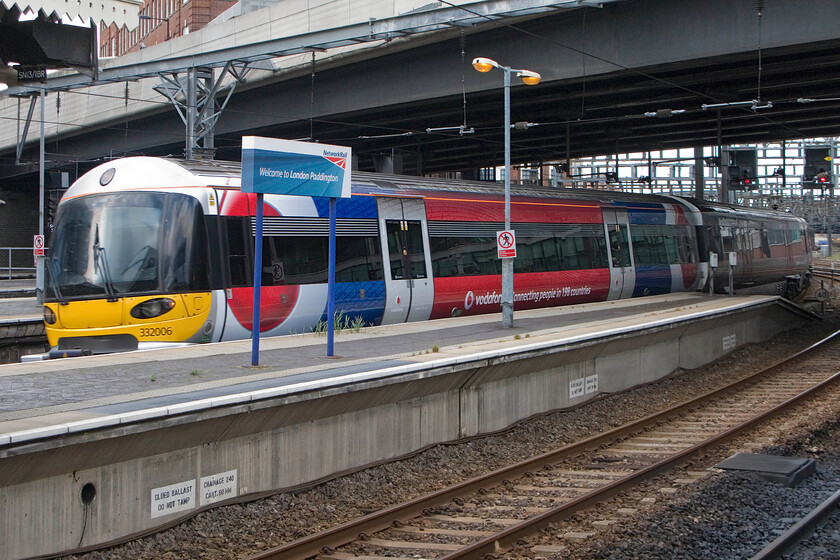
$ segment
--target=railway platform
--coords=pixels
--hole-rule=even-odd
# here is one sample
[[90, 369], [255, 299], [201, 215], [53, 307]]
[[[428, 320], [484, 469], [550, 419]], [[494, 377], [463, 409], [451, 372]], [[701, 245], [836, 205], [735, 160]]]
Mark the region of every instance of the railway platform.
[[0, 300], [7, 298], [34, 298], [36, 294], [36, 282], [34, 278], [0, 278]]
[[22, 355], [43, 352], [46, 348], [45, 332], [42, 315], [42, 308], [37, 301], [35, 287], [35, 279], [21, 278], [1, 278], [0, 283], [0, 364], [20, 361]]
[[[518, 312], [512, 329], [503, 329], [499, 314], [367, 328], [336, 333], [335, 356], [326, 357], [326, 337], [315, 333], [261, 339], [259, 367], [250, 367], [251, 341], [0, 365], [0, 494], [7, 496], [0, 504], [0, 556], [11, 558], [58, 553], [140, 532], [236, 497], [280, 490], [456, 438], [491, 432], [538, 413], [577, 405], [606, 392], [616, 392], [661, 378], [680, 368], [697, 368], [749, 342], [759, 342], [815, 318], [799, 308], [773, 296], [721, 297], [687, 293]], [[43, 523], [27, 524], [26, 519], [43, 519]]]

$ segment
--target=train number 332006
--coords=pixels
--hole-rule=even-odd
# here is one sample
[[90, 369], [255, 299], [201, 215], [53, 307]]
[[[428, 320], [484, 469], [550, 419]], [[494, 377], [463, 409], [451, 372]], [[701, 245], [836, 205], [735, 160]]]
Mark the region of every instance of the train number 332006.
[[140, 328], [140, 336], [143, 337], [170, 336], [173, 334], [172, 327], [156, 327], [154, 328]]

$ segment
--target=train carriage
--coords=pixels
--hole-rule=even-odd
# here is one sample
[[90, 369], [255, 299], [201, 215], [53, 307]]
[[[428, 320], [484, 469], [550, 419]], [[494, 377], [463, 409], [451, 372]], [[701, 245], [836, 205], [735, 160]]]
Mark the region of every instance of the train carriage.
[[[714, 273], [714, 285], [717, 292], [726, 292], [729, 288], [730, 268], [734, 289], [771, 283], [779, 283], [781, 292], [788, 297], [793, 297], [806, 286], [809, 280], [811, 258], [813, 247], [810, 234], [805, 221], [788, 213], [741, 207], [705, 201], [691, 201], [702, 213], [704, 223], [698, 233], [698, 245], [702, 251], [718, 254], [718, 265]], [[730, 255], [734, 255], [734, 263], [730, 262]]]
[[[109, 161], [85, 174], [69, 188], [59, 205], [47, 266], [45, 321], [50, 344], [62, 350], [76, 348], [97, 352], [249, 338], [252, 330], [255, 195], [241, 192], [239, 163], [136, 157]], [[497, 184], [353, 173], [351, 198], [337, 200], [336, 277], [335, 306], [343, 321], [372, 326], [500, 311], [501, 262], [496, 253], [496, 232], [504, 229], [504, 194]], [[514, 190], [511, 205], [512, 228], [516, 231], [517, 256], [514, 262], [515, 310], [703, 289], [709, 271], [702, 254], [714, 241], [698, 239], [705, 219], [697, 205], [676, 198], [599, 191], [531, 188]], [[316, 330], [327, 318], [328, 200], [267, 194], [264, 198], [264, 236], [262, 260], [260, 331], [269, 336]], [[788, 257], [790, 266], [802, 264]]]

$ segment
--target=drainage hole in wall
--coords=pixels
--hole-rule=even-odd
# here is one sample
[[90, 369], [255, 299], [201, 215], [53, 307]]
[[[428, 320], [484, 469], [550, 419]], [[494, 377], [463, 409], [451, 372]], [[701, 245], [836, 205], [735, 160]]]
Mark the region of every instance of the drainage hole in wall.
[[88, 483], [83, 486], [81, 493], [81, 498], [82, 502], [86, 505], [90, 504], [94, 499], [96, 495], [96, 489], [94, 483]]

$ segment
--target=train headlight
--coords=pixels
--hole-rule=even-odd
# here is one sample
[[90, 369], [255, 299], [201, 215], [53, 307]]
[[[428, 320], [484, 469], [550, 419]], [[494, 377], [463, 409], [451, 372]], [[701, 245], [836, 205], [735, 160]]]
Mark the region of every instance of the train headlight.
[[50, 307], [44, 306], [43, 317], [46, 324], [52, 325], [56, 323], [57, 319], [56, 315]]
[[143, 302], [133, 307], [130, 312], [132, 317], [140, 319], [147, 319], [160, 316], [171, 310], [175, 305], [175, 301], [169, 298], [155, 298]]

